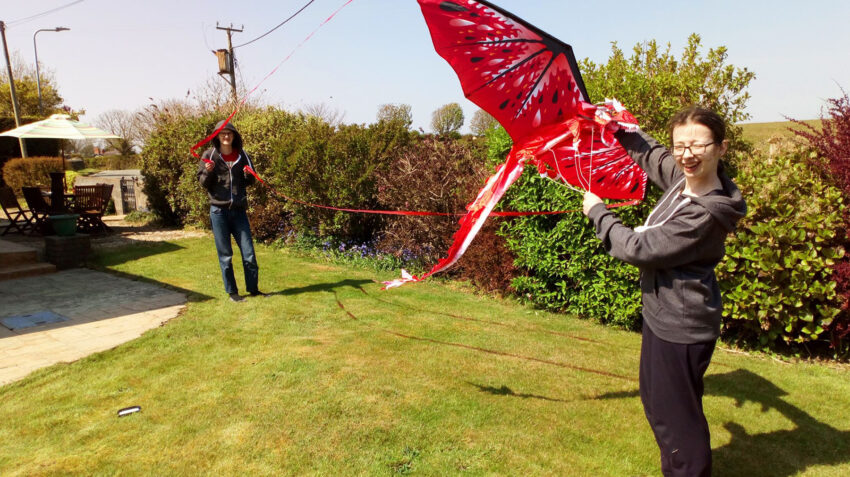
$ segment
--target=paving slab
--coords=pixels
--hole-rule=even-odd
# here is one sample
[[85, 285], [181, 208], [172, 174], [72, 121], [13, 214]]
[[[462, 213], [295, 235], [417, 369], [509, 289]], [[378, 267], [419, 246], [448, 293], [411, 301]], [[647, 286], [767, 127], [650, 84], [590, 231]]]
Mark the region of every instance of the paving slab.
[[82, 268], [77, 268], [46, 275], [0, 281], [0, 319], [49, 312], [64, 317], [65, 321], [11, 330], [0, 324], [0, 385], [20, 379], [37, 369], [61, 362], [72, 362], [93, 353], [110, 349], [140, 336], [147, 330], [160, 326], [180, 313], [186, 304], [186, 296], [179, 292], [146, 282], [137, 281], [103, 272]]

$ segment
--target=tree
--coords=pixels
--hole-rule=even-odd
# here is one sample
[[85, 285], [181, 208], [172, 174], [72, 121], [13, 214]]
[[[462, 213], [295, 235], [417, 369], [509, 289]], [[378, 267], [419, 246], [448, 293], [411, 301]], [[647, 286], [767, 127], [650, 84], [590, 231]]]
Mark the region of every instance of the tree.
[[323, 120], [329, 124], [336, 127], [342, 125], [345, 115], [345, 113], [332, 108], [324, 102], [319, 102], [308, 105], [302, 108], [302, 112], [307, 116], [312, 116]]
[[378, 121], [395, 122], [399, 122], [404, 125], [406, 129], [409, 129], [412, 124], [412, 109], [410, 105], [406, 104], [384, 104], [379, 107], [377, 115]]
[[96, 125], [121, 137], [120, 139], [109, 139], [107, 141], [111, 147], [119, 151], [124, 156], [134, 155], [144, 145], [138, 113], [121, 110], [110, 110], [101, 114], [95, 121]]
[[439, 135], [447, 135], [453, 133], [458, 133], [464, 122], [464, 116], [461, 106], [457, 103], [449, 103], [439, 108], [432, 113], [431, 127], [434, 132]]
[[[14, 78], [20, 116], [40, 117], [39, 111], [38, 88], [36, 77], [35, 66], [24, 61], [19, 53], [15, 52], [10, 59]], [[58, 92], [52, 71], [42, 67], [39, 72], [44, 116], [63, 111], [62, 107], [63, 99]], [[7, 71], [5, 67], [0, 69], [0, 117], [14, 117], [14, 112], [11, 101], [10, 86]]]
[[483, 136], [490, 130], [499, 127], [498, 121], [488, 113], [482, 109], [478, 109], [474, 114], [470, 122], [470, 128], [473, 134], [479, 136]]

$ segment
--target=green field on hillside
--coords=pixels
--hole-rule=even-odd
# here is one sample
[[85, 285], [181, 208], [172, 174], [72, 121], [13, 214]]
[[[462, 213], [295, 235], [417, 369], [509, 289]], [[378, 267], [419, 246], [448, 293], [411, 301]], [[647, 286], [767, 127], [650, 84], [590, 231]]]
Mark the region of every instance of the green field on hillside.
[[[785, 137], [789, 138], [793, 136], [791, 129], [801, 130], [803, 127], [790, 121], [779, 121], [777, 122], [747, 123], [739, 124], [743, 130], [743, 134], [745, 139], [757, 145], [773, 137]], [[805, 123], [815, 126], [819, 125], [821, 121], [819, 118], [815, 120], [804, 120]]]

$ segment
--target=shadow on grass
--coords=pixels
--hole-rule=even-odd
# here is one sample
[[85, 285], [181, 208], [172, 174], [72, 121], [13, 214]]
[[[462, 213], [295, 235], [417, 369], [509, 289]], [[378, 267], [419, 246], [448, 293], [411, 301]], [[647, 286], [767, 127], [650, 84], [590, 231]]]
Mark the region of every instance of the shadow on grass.
[[126, 262], [140, 259], [155, 255], [173, 252], [185, 248], [181, 246], [170, 242], [156, 242], [136, 240], [126, 240], [119, 245], [113, 248], [100, 249], [94, 248], [95, 261], [99, 264], [106, 267], [111, 266], [115, 266]]
[[96, 253], [95, 259], [89, 261], [88, 265], [91, 269], [108, 273], [124, 278], [154, 285], [184, 294], [189, 302], [203, 302], [214, 298], [196, 291], [175, 286], [146, 277], [116, 270], [110, 267], [156, 255], [174, 252], [185, 248], [181, 246], [170, 242], [158, 242], [130, 240], [127, 243], [113, 249], [102, 250]]
[[[821, 465], [835, 465], [850, 462], [850, 431], [843, 431], [817, 420], [801, 409], [784, 401], [781, 397], [789, 394], [763, 377], [749, 371], [740, 369], [731, 372], [705, 376], [706, 395], [734, 398], [737, 408], [748, 402], [760, 404], [762, 414], [774, 409], [794, 425], [794, 429], [780, 430], [758, 434], [751, 434], [741, 425], [735, 422], [727, 422], [722, 425], [731, 435], [731, 442], [713, 450], [714, 471], [716, 475], [733, 476], [773, 476], [778, 477], [796, 475], [811, 467]], [[602, 394], [596, 399], [614, 399], [638, 397], [640, 392], [635, 390]]]
[[302, 287], [292, 288], [282, 290], [268, 293], [270, 295], [280, 295], [285, 296], [296, 295], [304, 293], [323, 292], [331, 292], [338, 288], [345, 287], [351, 287], [357, 289], [362, 289], [361, 285], [368, 283], [372, 283], [372, 280], [368, 280], [362, 279], [358, 280], [350, 279], [346, 279], [335, 282], [325, 283], [319, 283]]
[[503, 385], [500, 387], [487, 386], [481, 385], [467, 381], [467, 383], [478, 388], [482, 392], [499, 396], [507, 396], [528, 399], [536, 399], [554, 402], [569, 402], [563, 399], [551, 398], [546, 396], [524, 393], [517, 393], [507, 386]]
[[358, 287], [363, 294], [376, 301], [385, 304], [419, 313], [425, 313], [453, 318], [459, 320], [482, 323], [492, 325], [523, 331], [532, 332], [537, 332], [560, 336], [580, 341], [604, 345], [610, 345], [601, 341], [575, 335], [533, 326], [520, 326], [512, 324], [460, 315], [432, 310], [427, 310], [388, 300], [377, 297], [369, 293], [361, 287]]
[[810, 467], [818, 465], [834, 465], [850, 462], [850, 431], [842, 431], [817, 420], [802, 410], [780, 399], [788, 393], [764, 378], [745, 370], [737, 370], [729, 373], [707, 376], [706, 387], [709, 394], [732, 397], [739, 407], [748, 401], [760, 404], [762, 413], [774, 409], [794, 424], [794, 429], [782, 430], [759, 434], [750, 434], [739, 424], [732, 422], [725, 423], [724, 427], [732, 434], [731, 442], [714, 450], [717, 474], [750, 476], [755, 475], [788, 476], [797, 474]]

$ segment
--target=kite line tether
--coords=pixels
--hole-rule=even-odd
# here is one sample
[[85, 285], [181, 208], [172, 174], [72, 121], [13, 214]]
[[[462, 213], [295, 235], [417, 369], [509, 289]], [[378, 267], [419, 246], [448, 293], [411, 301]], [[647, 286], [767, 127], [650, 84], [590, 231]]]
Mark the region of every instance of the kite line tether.
[[[298, 49], [308, 41], [321, 28], [330, 21], [344, 8], [355, 0], [348, 0], [322, 22], [308, 35], [282, 60], [261, 80], [249, 91], [243, 97], [238, 103], [235, 108], [225, 120], [222, 125], [205, 138], [190, 148], [191, 155], [197, 158], [201, 158], [196, 151], [201, 147], [210, 142], [221, 130], [225, 128], [239, 110], [245, 103], [250, 95], [254, 93], [268, 78], [275, 74], [280, 67], [291, 58]], [[258, 175], [251, 168], [249, 172], [259, 179]]]

